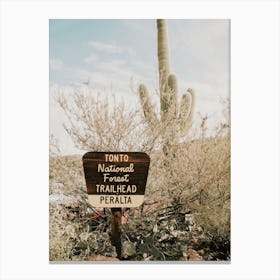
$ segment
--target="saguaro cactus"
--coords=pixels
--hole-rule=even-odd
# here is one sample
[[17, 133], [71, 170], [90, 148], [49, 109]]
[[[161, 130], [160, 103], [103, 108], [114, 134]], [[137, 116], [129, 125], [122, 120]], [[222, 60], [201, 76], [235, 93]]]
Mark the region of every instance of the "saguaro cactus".
[[176, 76], [170, 73], [170, 63], [169, 58], [168, 37], [166, 20], [158, 19], [157, 22], [158, 60], [159, 81], [160, 99], [160, 118], [158, 118], [155, 109], [152, 104], [149, 97], [148, 91], [146, 86], [142, 84], [139, 85], [138, 91], [145, 117], [151, 128], [160, 127], [162, 128], [162, 135], [163, 143], [162, 147], [165, 154], [168, 154], [169, 150], [174, 144], [178, 144], [179, 137], [186, 135], [191, 125], [194, 107], [194, 93], [192, 89], [188, 89], [183, 95], [181, 101], [180, 110], [178, 110], [178, 89]]

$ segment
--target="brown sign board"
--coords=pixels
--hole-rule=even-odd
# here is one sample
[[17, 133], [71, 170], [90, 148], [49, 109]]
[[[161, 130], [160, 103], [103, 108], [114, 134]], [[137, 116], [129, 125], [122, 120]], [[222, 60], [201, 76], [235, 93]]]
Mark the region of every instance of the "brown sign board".
[[149, 157], [146, 153], [138, 152], [88, 152], [83, 157], [83, 164], [88, 196], [90, 204], [95, 207], [107, 207], [111, 208], [120, 207], [138, 207], [143, 203], [150, 161]]

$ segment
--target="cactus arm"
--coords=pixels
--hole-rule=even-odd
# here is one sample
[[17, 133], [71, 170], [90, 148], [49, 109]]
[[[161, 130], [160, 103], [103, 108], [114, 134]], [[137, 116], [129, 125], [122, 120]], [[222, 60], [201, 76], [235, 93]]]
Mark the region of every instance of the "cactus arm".
[[180, 123], [180, 129], [182, 134], [185, 134], [188, 129], [191, 125], [194, 109], [194, 101], [195, 103], [194, 93], [192, 89], [188, 89], [186, 93], [183, 94], [181, 102], [179, 119]]
[[144, 115], [147, 121], [152, 129], [158, 124], [158, 120], [157, 118], [155, 109], [150, 100], [147, 88], [145, 85], [141, 84], [140, 83], [138, 90], [138, 91], [140, 98], [141, 104], [143, 109]]
[[176, 76], [172, 74], [171, 73], [168, 77], [167, 84], [168, 88], [167, 90], [168, 96], [169, 108], [168, 109], [170, 118], [175, 119], [177, 116], [178, 91], [178, 86]]

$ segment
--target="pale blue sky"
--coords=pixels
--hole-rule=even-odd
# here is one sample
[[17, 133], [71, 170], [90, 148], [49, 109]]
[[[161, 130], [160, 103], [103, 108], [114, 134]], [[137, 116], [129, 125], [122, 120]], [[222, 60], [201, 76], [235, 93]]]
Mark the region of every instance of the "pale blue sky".
[[[50, 20], [50, 59], [51, 63], [50, 74], [50, 81], [62, 85], [67, 85], [79, 83], [90, 78], [94, 88], [107, 87], [112, 83], [118, 88], [119, 79], [115, 79], [114, 70], [118, 69], [125, 75], [124, 70], [132, 77], [138, 75], [142, 78], [152, 79], [151, 75], [148, 71], [156, 71], [152, 68], [156, 61], [155, 55], [156, 47], [154, 43], [157, 34], [154, 31], [153, 20], [139, 21], [135, 20]], [[129, 85], [129, 79], [122, 77], [122, 85]], [[104, 81], [101, 76], [105, 76], [108, 77]], [[144, 28], [148, 31], [143, 32]], [[63, 68], [64, 71], [59, 71]]]
[[[52, 99], [53, 88], [59, 88], [66, 91], [74, 87], [82, 86], [85, 81], [90, 80], [90, 86], [93, 90], [105, 93], [112, 89], [117, 96], [123, 96], [127, 102], [137, 102], [137, 96], [131, 92], [129, 79], [133, 78], [134, 84], [146, 83], [156, 103], [158, 97], [153, 93], [157, 83], [157, 45], [156, 20], [55, 20], [49, 22], [50, 47], [49, 51], [50, 59], [50, 130], [61, 142], [66, 143], [65, 153], [71, 153], [76, 152], [67, 136], [63, 131], [62, 124], [65, 120], [63, 114]], [[230, 29], [230, 20], [167, 20], [171, 65], [171, 71], [177, 75], [180, 94], [190, 87], [196, 91], [196, 113], [207, 114], [213, 118], [209, 122], [209, 129], [213, 128], [220, 120], [221, 107], [220, 98], [229, 97]]]

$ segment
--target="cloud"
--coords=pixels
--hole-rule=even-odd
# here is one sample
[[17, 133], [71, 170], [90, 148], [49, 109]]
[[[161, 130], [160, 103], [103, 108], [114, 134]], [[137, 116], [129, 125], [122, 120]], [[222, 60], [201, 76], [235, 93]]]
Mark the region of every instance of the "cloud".
[[51, 70], [56, 71], [60, 71], [62, 70], [64, 65], [63, 64], [62, 60], [60, 59], [51, 58], [49, 62], [50, 68]]
[[85, 58], [84, 59], [85, 62], [88, 63], [96, 62], [98, 60], [98, 56], [95, 54], [91, 53], [90, 55]]
[[181, 73], [185, 72], [188, 76], [204, 82], [207, 81], [216, 83], [217, 79], [221, 82], [221, 75], [229, 72], [229, 35], [230, 37], [229, 28], [230, 25], [229, 20], [189, 20], [185, 21], [173, 20], [169, 20], [169, 32], [171, 55], [177, 65], [181, 64]]
[[96, 41], [90, 41], [89, 44], [93, 49], [99, 52], [104, 52], [110, 54], [114, 54], [127, 53], [130, 55], [135, 55], [135, 50], [134, 50], [131, 48], [125, 46], [121, 46], [114, 43], [107, 43]]
[[98, 68], [107, 71], [117, 71], [121, 69], [122, 68], [127, 67], [126, 61], [122, 59], [113, 59], [109, 61], [100, 62], [98, 65]]

